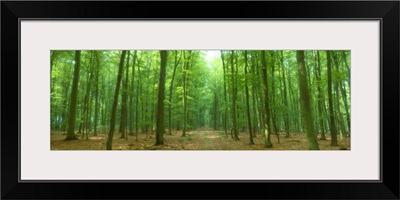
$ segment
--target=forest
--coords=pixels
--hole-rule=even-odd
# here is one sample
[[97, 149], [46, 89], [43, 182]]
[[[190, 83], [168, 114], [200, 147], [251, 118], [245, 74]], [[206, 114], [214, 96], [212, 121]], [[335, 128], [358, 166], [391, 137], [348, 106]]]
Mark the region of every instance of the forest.
[[350, 50], [50, 50], [50, 134], [51, 150], [350, 150], [351, 122], [350, 82], [351, 54]]

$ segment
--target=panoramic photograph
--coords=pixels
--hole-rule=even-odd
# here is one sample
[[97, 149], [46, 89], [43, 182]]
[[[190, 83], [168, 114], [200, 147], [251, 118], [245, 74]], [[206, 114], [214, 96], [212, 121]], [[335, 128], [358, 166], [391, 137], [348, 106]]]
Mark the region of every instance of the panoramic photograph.
[[327, 150], [332, 151], [350, 150], [351, 126], [351, 52], [347, 50], [137, 50], [50, 50], [50, 150], [187, 150]]

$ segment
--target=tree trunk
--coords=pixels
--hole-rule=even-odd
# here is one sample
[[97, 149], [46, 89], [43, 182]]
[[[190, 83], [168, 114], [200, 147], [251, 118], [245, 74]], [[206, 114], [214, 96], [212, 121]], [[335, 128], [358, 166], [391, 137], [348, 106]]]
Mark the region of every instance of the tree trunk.
[[[340, 128], [339, 130], [341, 140], [343, 140], [345, 137], [346, 132], [342, 116], [342, 113], [340, 105], [340, 100], [339, 85], [340, 79], [339, 81], [337, 77], [334, 84], [335, 90], [336, 109], [337, 115], [337, 122]], [[337, 56], [334, 51], [330, 53], [334, 56], [333, 57], [336, 72], [339, 72], [339, 65], [338, 61]]]
[[[275, 57], [274, 52], [271, 52], [271, 58], [272, 60], [271, 65], [272, 85], [272, 92], [271, 99], [274, 106], [276, 104], [275, 99], [275, 75], [274, 77], [275, 71]], [[277, 137], [278, 143], [280, 143], [279, 132], [277, 126], [276, 114], [276, 110], [272, 109], [270, 111], [272, 119], [274, 130]]]
[[232, 98], [232, 121], [234, 140], [239, 140], [238, 136], [237, 119], [236, 108], [237, 90], [235, 82], [236, 77], [234, 67], [234, 51], [231, 51], [230, 63], [231, 65], [231, 80]]
[[337, 139], [337, 133], [335, 125], [335, 119], [333, 111], [333, 106], [334, 108], [332, 97], [332, 75], [331, 71], [332, 66], [331, 59], [331, 53], [330, 51], [326, 51], [327, 57], [328, 79], [328, 90], [329, 106], [330, 124], [331, 142], [331, 146], [338, 146]]
[[65, 81], [64, 90], [65, 94], [64, 92], [63, 109], [62, 120], [62, 125], [61, 129], [64, 133], [65, 132], [67, 131], [67, 127], [68, 119], [67, 121], [68, 111], [68, 97], [70, 81]]
[[[340, 81], [342, 82], [339, 82], [339, 86], [341, 91], [342, 96], [343, 100], [342, 98], [345, 108], [346, 118], [347, 118], [346, 120], [348, 128], [348, 132], [350, 135], [351, 127], [350, 120], [349, 107], [347, 99], [347, 95], [345, 87], [344, 81]], [[345, 57], [343, 57], [345, 64], [346, 66], [347, 64], [347, 62]], [[348, 75], [349, 77], [351, 76], [349, 75]], [[349, 83], [350, 85], [350, 80]]]
[[189, 67], [189, 64], [191, 55], [191, 51], [189, 51], [189, 55], [187, 58], [184, 51], [184, 58], [185, 62], [183, 70], [183, 117], [183, 124], [182, 137], [185, 137], [186, 135], [187, 116], [187, 71]]
[[[54, 86], [56, 81], [57, 80], [52, 77], [52, 73], [55, 63], [55, 62], [58, 52], [53, 50], [54, 51], [50, 51], [50, 68], [51, 66], [50, 73], [51, 86], [50, 95], [50, 106], [52, 110], [53, 108], [54, 100], [53, 95], [54, 97]], [[51, 122], [50, 129], [53, 130], [54, 128], [54, 123], [52, 119]]]
[[265, 51], [261, 51], [261, 57], [263, 76], [263, 80], [265, 91], [265, 97], [264, 101], [265, 105], [265, 113], [264, 111], [265, 118], [264, 116], [265, 124], [264, 123], [265, 128], [264, 132], [265, 138], [265, 142], [264, 147], [268, 148], [273, 146], [270, 140], [270, 135], [271, 131], [270, 124], [269, 104], [268, 95], [269, 97], [268, 90], [268, 73], [265, 55]]
[[349, 111], [349, 107], [347, 101], [347, 96], [346, 92], [342, 83], [340, 83], [340, 87], [342, 95], [345, 108], [346, 115], [348, 128], [348, 133], [352, 132], [351, 131], [350, 116]]
[[213, 126], [214, 130], [217, 130], [217, 118], [218, 102], [217, 94], [218, 93], [214, 92], [214, 102], [213, 117]]
[[224, 90], [224, 112], [223, 123], [225, 135], [228, 136], [227, 129], [227, 111], [228, 113], [227, 106], [227, 94], [226, 77], [226, 70], [224, 56], [223, 51], [221, 51], [220, 54], [221, 54], [221, 58], [223, 69], [223, 74]]
[[347, 62], [346, 55], [345, 51], [342, 51], [342, 56], [345, 66], [346, 67], [349, 79], [348, 82], [350, 91], [351, 93], [351, 76], [350, 69]]
[[[293, 89], [291, 81], [292, 77], [291, 78], [290, 68], [290, 64], [288, 67], [289, 69], [287, 71], [288, 77], [287, 81], [288, 79], [289, 97], [291, 98], [287, 99], [291, 101], [291, 102], [289, 106], [291, 108], [289, 108], [292, 112], [293, 113], [290, 118], [291, 118], [292, 123], [294, 126], [292, 130], [299, 131], [298, 129], [297, 118], [298, 117], [296, 111], [297, 113], [297, 105], [296, 107], [297, 102], [295, 100]], [[290, 130], [290, 125], [289, 128]]]
[[129, 134], [132, 135], [133, 135], [134, 115], [134, 91], [135, 69], [135, 65], [137, 57], [137, 50], [134, 51], [132, 66], [132, 77], [130, 87], [129, 104]]
[[100, 65], [99, 56], [97, 50], [95, 53], [96, 59], [97, 63], [96, 61], [97, 66], [96, 69], [95, 92], [95, 109], [94, 126], [94, 136], [97, 136], [97, 129], [98, 115], [99, 99], [98, 95], [99, 91], [99, 83]]
[[306, 132], [308, 144], [310, 150], [319, 150], [319, 146], [317, 140], [317, 139], [314, 128], [313, 117], [311, 110], [310, 96], [309, 91], [307, 77], [307, 72], [306, 67], [304, 61], [304, 51], [299, 51], [298, 49], [297, 54], [297, 63], [298, 69], [299, 85], [301, 100], [303, 124], [304, 127]]
[[247, 73], [248, 65], [247, 55], [247, 51], [244, 51], [245, 67], [245, 85], [246, 103], [246, 109], [248, 125], [249, 132], [250, 144], [254, 144], [253, 137], [251, 122], [250, 109], [249, 98], [248, 81]]
[[[136, 118], [135, 137], [135, 141], [138, 142], [138, 138], [139, 118], [140, 117], [139, 114], [143, 117], [143, 113], [142, 106], [139, 109], [139, 105], [143, 105], [142, 104], [141, 99], [142, 92], [141, 79], [140, 63], [139, 61], [137, 66], [138, 72], [138, 79], [137, 90], [136, 106]], [[143, 129], [140, 130], [143, 131]], [[140, 114], [139, 112], [140, 109]], [[140, 104], [139, 103], [140, 101]]]
[[[254, 122], [253, 131], [253, 137], [256, 137], [257, 133], [257, 132], [261, 132], [261, 121], [262, 121], [260, 116], [259, 109], [257, 109], [263, 105], [258, 102], [258, 94], [259, 96], [258, 87], [254, 80], [253, 79], [252, 79], [251, 83], [252, 87], [252, 91], [253, 109]], [[257, 62], [256, 59], [257, 54], [256, 53], [252, 53], [251, 56], [251, 71], [252, 77], [257, 77], [257, 73], [255, 68], [256, 66], [255, 62]], [[257, 67], [258, 69], [258, 64]]]
[[110, 121], [110, 129], [108, 135], [106, 147], [107, 150], [112, 150], [112, 144], [115, 126], [116, 111], [118, 102], [119, 92], [121, 82], [123, 71], [124, 62], [126, 53], [126, 50], [123, 50], [121, 56], [118, 73], [117, 81], [115, 90], [114, 97], [111, 114]]
[[77, 92], [79, 80], [80, 64], [80, 59], [81, 51], [75, 51], [75, 58], [74, 75], [72, 89], [71, 95], [71, 99], [69, 115], [69, 122], [68, 129], [67, 133], [66, 140], [72, 140], [77, 139], [74, 132], [76, 117], [77, 96]]
[[128, 55], [125, 72], [125, 77], [123, 83], [122, 95], [121, 110], [120, 127], [121, 137], [119, 138], [123, 139], [123, 138], [127, 139], [126, 132], [127, 114], [127, 91], [129, 79], [129, 67], [130, 55], [130, 51], [128, 51]]
[[324, 104], [322, 93], [322, 89], [320, 85], [321, 77], [321, 72], [320, 68], [321, 68], [319, 51], [317, 51], [317, 57], [318, 65], [316, 68], [315, 72], [316, 76], [316, 80], [318, 81], [317, 87], [318, 91], [318, 107], [319, 117], [319, 122], [321, 129], [321, 133], [320, 140], [326, 140], [325, 131], [324, 132], [323, 114], [323, 102]]
[[164, 130], [165, 132], [164, 125], [164, 112], [165, 82], [166, 71], [167, 57], [167, 51], [165, 50], [161, 50], [160, 53], [161, 61], [159, 82], [158, 89], [157, 107], [156, 114], [157, 112], [156, 123], [156, 141], [155, 145], [163, 145], [164, 143], [163, 138]]
[[[190, 96], [191, 89], [190, 91], [189, 88], [192, 89], [189, 86], [190, 80], [189, 82], [190, 77], [188, 72], [189, 72], [190, 67], [189, 66], [191, 65], [188, 65], [186, 76], [186, 96], [185, 94], [186, 101], [185, 99], [186, 105], [186, 114], [185, 116], [186, 120], [186, 124], [190, 124], [191, 123], [190, 120], [189, 116], [190, 112], [189, 108], [190, 104], [187, 97]], [[187, 128], [186, 126], [186, 130], [188, 130]], [[191, 129], [192, 128], [188, 129], [191, 130]]]
[[286, 130], [285, 136], [286, 138], [290, 137], [290, 129], [289, 131], [290, 124], [288, 111], [290, 110], [288, 103], [287, 90], [286, 85], [285, 68], [283, 60], [284, 60], [283, 55], [283, 51], [280, 51], [281, 55], [280, 59], [282, 71], [282, 76], [284, 100], [283, 103], [285, 107], [287, 110], [287, 112], [285, 112], [284, 116], [285, 132]]
[[93, 66], [93, 52], [90, 52], [90, 62], [88, 72], [88, 77], [86, 87], [86, 91], [84, 101], [84, 109], [83, 114], [84, 118], [83, 123], [84, 128], [82, 138], [83, 139], [87, 140], [88, 138], [88, 134], [89, 116], [89, 102], [90, 100], [89, 95], [90, 97], [91, 84], [93, 76], [92, 70]]
[[172, 135], [172, 130], [171, 132], [172, 126], [172, 99], [173, 89], [174, 81], [176, 73], [177, 65], [178, 67], [181, 57], [180, 55], [179, 60], [177, 59], [178, 51], [176, 51], [175, 56], [175, 63], [173, 73], [171, 80], [170, 86], [169, 99], [168, 111], [169, 121], [168, 120], [169, 124], [168, 134], [171, 135]]

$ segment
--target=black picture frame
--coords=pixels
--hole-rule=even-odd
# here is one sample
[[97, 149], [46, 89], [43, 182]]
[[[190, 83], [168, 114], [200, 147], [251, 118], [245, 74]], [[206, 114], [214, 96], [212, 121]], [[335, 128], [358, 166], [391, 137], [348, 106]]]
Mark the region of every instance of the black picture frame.
[[[206, 198], [243, 199], [261, 198], [270, 199], [399, 199], [399, 57], [399, 13], [400, 3], [396, 1], [281, 1], [256, 1], [252, 2], [226, 1], [213, 2], [209, 1], [198, 2], [180, 1], [169, 2], [163, 1], [156, 2], [120, 1], [113, 2], [101, 1], [72, 1], [68, 2], [44, 1], [1, 1], [1, 61], [2, 83], [1, 163], [1, 199], [120, 199], [124, 198], [147, 199], [170, 198], [174, 199], [191, 198], [202, 199]], [[19, 147], [18, 133], [21, 129], [20, 124], [21, 106], [19, 52], [20, 52], [19, 31], [20, 19], [147, 19], [172, 19], [191, 20], [236, 19], [240, 20], [263, 19], [333, 19], [338, 20], [361, 19], [377, 19], [381, 21], [381, 81], [380, 85], [381, 141], [381, 181], [359, 181], [355, 182], [337, 181], [333, 182], [319, 181], [143, 181], [139, 182], [119, 181], [98, 182], [94, 181], [27, 182], [19, 182]], [[154, 191], [148, 194], [148, 189]]]

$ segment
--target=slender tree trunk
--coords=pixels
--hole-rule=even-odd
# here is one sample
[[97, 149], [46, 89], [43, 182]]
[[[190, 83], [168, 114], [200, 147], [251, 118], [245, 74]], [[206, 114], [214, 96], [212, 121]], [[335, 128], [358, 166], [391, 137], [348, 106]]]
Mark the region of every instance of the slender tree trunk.
[[62, 125], [61, 130], [65, 132], [67, 131], [67, 125], [68, 119], [67, 121], [68, 111], [68, 97], [70, 81], [65, 81], [64, 89], [65, 93], [64, 92], [63, 109], [62, 120]]
[[329, 110], [327, 109], [325, 101], [322, 101], [321, 104], [322, 112], [323, 112], [325, 116], [327, 116], [325, 119], [324, 117], [324, 126], [326, 131], [325, 132], [325, 133], [329, 132], [326, 130], [329, 130], [330, 122], [330, 117], [327, 117], [329, 116]]
[[256, 126], [259, 124], [258, 113], [258, 105], [256, 101], [257, 100], [256, 97], [255, 91], [253, 85], [252, 88], [252, 102], [253, 110], [252, 108], [253, 112], [253, 132], [252, 136], [255, 137], [256, 137], [257, 133], [259, 130], [259, 126]]
[[101, 130], [103, 133], [107, 130], [105, 130], [106, 121], [105, 117], [106, 109], [106, 94], [108, 94], [108, 91], [107, 93], [106, 88], [104, 82], [104, 78], [102, 75], [101, 87], [102, 85], [101, 94], [101, 101], [103, 106], [100, 105], [102, 111], [101, 114]]
[[93, 56], [93, 52], [90, 52], [89, 68], [87, 71], [87, 72], [86, 90], [83, 104], [82, 119], [82, 127], [83, 131], [82, 138], [86, 140], [88, 137], [88, 126], [89, 108], [89, 102], [90, 88], [92, 77]]
[[321, 84], [321, 73], [320, 66], [321, 66], [320, 62], [320, 58], [319, 51], [315, 51], [317, 52], [317, 62], [318, 64], [316, 68], [315, 73], [316, 79], [318, 83], [317, 82], [318, 98], [318, 106], [319, 118], [319, 122], [321, 129], [321, 133], [320, 140], [326, 140], [325, 131], [324, 132], [323, 113], [323, 100]]
[[[263, 92], [263, 89], [265, 89], [265, 86], [260, 86], [256, 85], [257, 87], [256, 88], [257, 90], [256, 94], [260, 107], [258, 111], [259, 115], [260, 122], [259, 124], [260, 128], [260, 132], [263, 131], [264, 131], [264, 135], [263, 133], [262, 136], [265, 137], [265, 130], [269, 130], [264, 128], [266, 128], [266, 119], [267, 121], [265, 114], [266, 114], [265, 105], [266, 102], [264, 101], [265, 97], [264, 99], [265, 92]], [[260, 66], [259, 68], [259, 62], [257, 58], [256, 70], [256, 76], [259, 77], [264, 80], [263, 77], [263, 72], [261, 68]], [[256, 54], [253, 56], [258, 58], [258, 55]], [[266, 65], [266, 60], [265, 62], [265, 67]], [[268, 134], [270, 133], [269, 131]], [[261, 60], [262, 62], [262, 59]], [[267, 82], [268, 84], [268, 81]], [[264, 82], [263, 83], [264, 85]]]
[[349, 79], [348, 81], [350, 92], [351, 90], [351, 76], [350, 69], [347, 62], [346, 55], [345, 51], [342, 51], [342, 56], [345, 66], [346, 67]]
[[171, 80], [169, 94], [169, 103], [168, 107], [169, 125], [168, 134], [171, 135], [172, 135], [172, 130], [171, 132], [172, 126], [172, 99], [173, 89], [174, 81], [176, 73], [177, 65], [178, 67], [181, 57], [180, 55], [179, 60], [177, 59], [178, 55], [178, 51], [176, 51], [175, 56], [175, 63], [173, 73]]
[[310, 97], [308, 84], [307, 77], [307, 72], [306, 67], [304, 61], [304, 51], [299, 51], [298, 49], [297, 54], [297, 65], [298, 67], [299, 85], [301, 99], [302, 113], [303, 122], [307, 137], [308, 145], [310, 150], [319, 150], [319, 146], [317, 140], [316, 134], [315, 133], [313, 119], [313, 115], [311, 109]]
[[76, 117], [77, 96], [77, 92], [79, 81], [80, 63], [80, 59], [81, 51], [75, 51], [75, 58], [74, 75], [72, 89], [71, 95], [71, 99], [69, 115], [69, 123], [68, 128], [67, 135], [65, 140], [72, 140], [77, 139], [74, 132]]
[[[290, 64], [288, 67], [289, 69], [287, 71], [288, 77], [287, 81], [288, 80], [289, 95], [291, 103], [289, 106], [290, 108], [288, 109], [292, 110], [292, 112], [296, 113], [297, 111], [297, 101], [296, 103], [295, 98], [291, 81], [292, 77], [291, 78], [290, 68]], [[298, 125], [297, 122], [297, 114], [292, 114], [291, 119], [293, 123], [292, 124], [294, 125], [293, 130], [298, 131], [299, 131]], [[290, 129], [290, 126], [289, 127]]]
[[[51, 69], [50, 70], [51, 86], [50, 99], [51, 107], [53, 107], [54, 102], [53, 98], [54, 94], [54, 86], [56, 81], [57, 80], [52, 77], [52, 72], [55, 66], [54, 67], [56, 59], [58, 52], [53, 50], [54, 51], [50, 51], [50, 65]], [[51, 122], [51, 130], [53, 130], [54, 126], [53, 122], [52, 124]]]
[[342, 140], [346, 137], [344, 135], [346, 131], [345, 130], [344, 124], [342, 118], [342, 114], [340, 106], [339, 88], [338, 87], [339, 84], [336, 81], [335, 86], [335, 95], [336, 115], [336, 121], [338, 125], [340, 139]]
[[130, 88], [129, 103], [129, 114], [130, 112], [129, 119], [129, 134], [132, 135], [133, 135], [134, 116], [134, 91], [135, 69], [135, 65], [137, 57], [137, 50], [134, 51], [132, 66], [132, 75]]
[[[275, 71], [275, 56], [273, 52], [271, 52], [271, 57], [272, 61], [271, 63], [271, 67], [272, 73], [271, 71], [272, 79], [272, 92], [271, 99], [274, 106], [276, 104], [275, 99], [275, 75], [274, 77]], [[276, 110], [272, 109], [271, 108], [270, 113], [271, 113], [274, 130], [277, 137], [278, 143], [280, 143], [279, 132], [277, 126], [276, 114]]]
[[[348, 129], [348, 133], [350, 133], [351, 129], [350, 119], [349, 108], [347, 97], [347, 95], [345, 87], [344, 81], [340, 81], [342, 82], [339, 82], [339, 87], [341, 91], [342, 96], [343, 100], [342, 98], [345, 107], [346, 119]], [[346, 66], [347, 64], [346, 57], [344, 55], [343, 59]], [[350, 77], [350, 73], [348, 76]], [[350, 84], [350, 81], [349, 82]]]
[[224, 56], [223, 51], [220, 52], [221, 56], [221, 59], [223, 67], [223, 74], [224, 90], [224, 112], [223, 123], [225, 135], [228, 136], [227, 129], [227, 111], [228, 113], [227, 106], [227, 94], [226, 77], [226, 70]]
[[[259, 110], [260, 103], [258, 103], [258, 96], [259, 92], [257, 92], [258, 90], [258, 88], [253, 78], [251, 80], [252, 89], [253, 111], [254, 120], [253, 133], [253, 137], [256, 137], [258, 131], [259, 133], [261, 129], [261, 120]], [[255, 62], [257, 54], [252, 53], [251, 56], [251, 73], [252, 77], [258, 77], [257, 76], [257, 75], [255, 67], [256, 66]]]
[[112, 144], [115, 126], [116, 111], [118, 102], [119, 92], [121, 82], [123, 71], [124, 62], [126, 53], [126, 50], [123, 50], [121, 56], [118, 73], [117, 81], [115, 90], [114, 97], [111, 114], [110, 121], [110, 129], [108, 135], [106, 147], [107, 150], [112, 150]]
[[214, 102], [213, 117], [213, 123], [214, 121], [213, 126], [214, 130], [217, 130], [217, 115], [218, 103], [217, 94], [218, 93], [214, 92]]
[[247, 71], [248, 67], [247, 52], [248, 51], [244, 51], [245, 67], [245, 84], [246, 102], [246, 109], [247, 117], [249, 132], [250, 144], [254, 144], [253, 137], [251, 122], [250, 109], [249, 98], [248, 81], [248, 77]]
[[121, 93], [122, 97], [121, 108], [120, 129], [121, 134], [120, 138], [127, 138], [126, 133], [127, 114], [127, 91], [129, 79], [129, 65], [130, 55], [130, 51], [127, 52], [128, 55], [125, 72], [125, 77], [123, 81], [123, 88]]
[[[138, 142], [138, 135], [139, 121], [139, 117], [143, 117], [143, 111], [141, 107], [139, 109], [139, 105], [143, 105], [142, 104], [141, 99], [142, 91], [142, 87], [141, 82], [142, 84], [141, 78], [140, 63], [139, 61], [137, 66], [138, 72], [138, 82], [137, 87], [136, 110], [136, 118], [135, 137], [135, 141]], [[140, 130], [143, 131], [143, 129]], [[140, 109], [140, 114], [139, 112]], [[140, 104], [139, 103], [140, 101]], [[140, 115], [142, 116], [139, 116]]]
[[[53, 99], [54, 93], [54, 86], [56, 81], [57, 80], [52, 77], [52, 73], [55, 63], [57, 53], [58, 55], [57, 51], [50, 51], [50, 68], [51, 66], [50, 73], [51, 86], [50, 97], [50, 105], [53, 110], [54, 104], [54, 97]], [[54, 128], [54, 122], [52, 119], [50, 129], [53, 130]]]
[[[89, 98], [88, 101], [87, 113], [86, 122], [86, 129], [85, 140], [88, 140], [88, 135], [90, 131], [91, 133], [91, 119], [92, 103], [92, 98]], [[91, 93], [92, 93], [90, 90], [89, 95], [92, 96]], [[92, 85], [90, 82], [90, 87], [91, 89]], [[93, 78], [93, 75], [92, 76]]]
[[264, 125], [265, 127], [264, 133], [265, 137], [265, 142], [264, 147], [268, 148], [273, 146], [270, 140], [270, 135], [271, 131], [270, 124], [269, 104], [268, 95], [269, 97], [268, 90], [268, 75], [267, 64], [265, 56], [265, 51], [261, 51], [261, 57], [263, 76], [263, 80], [265, 91], [265, 97], [264, 101], [265, 105], [265, 113], [264, 111], [265, 117], [264, 116], [265, 123]]
[[[337, 122], [340, 128], [340, 138], [343, 140], [345, 138], [345, 134], [346, 132], [343, 120], [340, 104], [340, 100], [339, 85], [340, 80], [336, 80], [338, 79], [337, 77], [334, 84], [335, 90], [335, 100], [336, 102]], [[335, 68], [336, 72], [339, 72], [339, 64], [337, 56], [335, 52], [331, 52], [331, 55], [333, 55], [334, 65], [335, 63]]]
[[[94, 109], [93, 111], [93, 106], [95, 103], [95, 99], [91, 98], [90, 97], [89, 108], [89, 132], [93, 132], [93, 124], [95, 122], [90, 119], [94, 118], [92, 116]], [[90, 95], [93, 96], [94, 96], [94, 94]], [[93, 93], [93, 92], [94, 91], [90, 92]], [[93, 88], [93, 85], [92, 86]]]
[[165, 84], [166, 69], [167, 57], [167, 51], [163, 50], [160, 51], [161, 62], [160, 73], [158, 89], [157, 108], [156, 113], [157, 113], [156, 122], [156, 141], [155, 145], [163, 145], [164, 143], [163, 138], [164, 130], [165, 132], [164, 125], [164, 112]]
[[330, 124], [331, 142], [331, 146], [338, 146], [337, 139], [337, 134], [335, 125], [335, 119], [333, 111], [333, 107], [334, 107], [332, 98], [332, 75], [331, 71], [332, 66], [331, 59], [331, 53], [330, 51], [326, 51], [327, 57], [328, 79], [328, 90], [329, 106]]
[[99, 83], [100, 65], [99, 56], [97, 51], [95, 52], [96, 60], [96, 65], [97, 63], [96, 72], [95, 89], [95, 109], [94, 126], [94, 136], [97, 136], [97, 123], [98, 121], [99, 99], [98, 95], [99, 91]]
[[188, 57], [185, 56], [185, 52], [184, 51], [184, 56], [185, 64], [183, 70], [183, 124], [182, 137], [185, 137], [186, 135], [187, 116], [187, 84], [187, 71], [189, 67], [189, 64], [191, 55], [191, 51], [189, 51], [189, 53]]
[[[186, 124], [191, 124], [190, 117], [190, 102], [189, 102], [187, 97], [191, 95], [191, 89], [189, 84], [190, 82], [190, 76], [188, 72], [190, 71], [190, 66], [191, 62], [188, 66], [186, 76], [186, 96], [185, 94], [186, 101], [185, 99], [186, 105], [186, 114], [185, 116], [186, 120]], [[192, 126], [190, 129], [187, 129], [187, 126], [186, 129], [187, 130], [192, 130]]]
[[344, 87], [342, 83], [340, 83], [340, 87], [342, 95], [345, 108], [346, 115], [348, 128], [348, 133], [352, 132], [351, 131], [350, 116], [349, 112], [349, 108], [347, 100], [347, 95], [345, 89], [342, 87]]
[[236, 77], [234, 67], [234, 51], [231, 51], [231, 56], [230, 58], [232, 79], [231, 83], [232, 89], [232, 112], [233, 132], [234, 138], [235, 140], [239, 140], [238, 135], [237, 123], [236, 104], [237, 93], [236, 82]]
[[[283, 103], [286, 109], [290, 110], [288, 103], [287, 90], [286, 85], [285, 68], [284, 64], [283, 51], [280, 51], [281, 55], [280, 59], [282, 71], [282, 76], [284, 100]], [[286, 138], [290, 137], [290, 131], [289, 129], [290, 125], [289, 116], [288, 112], [285, 112], [284, 116], [285, 132], [286, 130], [285, 136]]]

